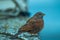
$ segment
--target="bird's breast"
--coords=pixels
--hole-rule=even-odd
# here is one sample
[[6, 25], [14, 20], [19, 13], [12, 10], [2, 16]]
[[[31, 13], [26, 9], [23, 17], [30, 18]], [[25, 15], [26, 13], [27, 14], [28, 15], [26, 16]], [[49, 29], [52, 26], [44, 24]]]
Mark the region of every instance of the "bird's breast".
[[42, 20], [37, 20], [35, 24], [35, 26], [39, 27], [43, 27], [44, 25], [44, 21]]

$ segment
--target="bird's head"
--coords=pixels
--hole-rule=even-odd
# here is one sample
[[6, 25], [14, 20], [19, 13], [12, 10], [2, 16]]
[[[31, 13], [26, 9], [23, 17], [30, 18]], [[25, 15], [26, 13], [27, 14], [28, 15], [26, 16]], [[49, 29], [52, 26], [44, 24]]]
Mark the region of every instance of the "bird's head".
[[41, 12], [38, 12], [34, 15], [38, 18], [43, 18], [43, 17], [45, 14]]

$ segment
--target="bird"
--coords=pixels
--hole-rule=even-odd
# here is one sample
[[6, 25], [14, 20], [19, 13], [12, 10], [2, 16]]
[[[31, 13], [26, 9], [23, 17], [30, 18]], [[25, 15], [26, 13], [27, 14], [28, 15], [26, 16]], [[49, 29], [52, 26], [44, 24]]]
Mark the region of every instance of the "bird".
[[28, 20], [25, 25], [23, 25], [20, 29], [19, 27], [18, 32], [13, 36], [16, 37], [20, 34], [24, 32], [27, 32], [31, 34], [36, 34], [42, 30], [44, 26], [44, 22], [43, 17], [45, 14], [41, 12], [38, 12]]

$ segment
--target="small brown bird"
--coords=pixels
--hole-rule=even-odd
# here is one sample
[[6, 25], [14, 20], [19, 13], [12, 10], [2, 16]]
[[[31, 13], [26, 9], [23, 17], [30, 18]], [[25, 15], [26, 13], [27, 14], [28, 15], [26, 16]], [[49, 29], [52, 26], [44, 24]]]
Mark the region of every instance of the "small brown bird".
[[46, 15], [40, 12], [37, 12], [34, 16], [29, 19], [26, 24], [21, 27], [18, 31], [18, 33], [13, 37], [17, 36], [16, 37], [23, 32], [27, 32], [31, 34], [36, 34], [40, 31], [41, 31], [44, 25], [44, 23], [43, 16]]

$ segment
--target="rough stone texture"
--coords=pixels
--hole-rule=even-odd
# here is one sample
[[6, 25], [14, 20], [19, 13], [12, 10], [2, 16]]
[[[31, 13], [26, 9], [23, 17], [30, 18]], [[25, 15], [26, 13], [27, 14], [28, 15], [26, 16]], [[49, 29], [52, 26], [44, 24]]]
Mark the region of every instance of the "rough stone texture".
[[[15, 35], [20, 27], [21, 28], [26, 22], [29, 18], [28, 17], [15, 17], [15, 18], [7, 18], [7, 19], [3, 19], [9, 16], [1, 16], [1, 15], [9, 15], [9, 13], [5, 13], [4, 10], [6, 10], [7, 8], [13, 8], [14, 9], [15, 8], [15, 4], [8, 1], [4, 1], [4, 0], [3, 1], [0, 1], [0, 8], [3, 11], [2, 13], [0, 12], [0, 33], [8, 33], [13, 35]], [[20, 34], [19, 38], [16, 38], [16, 39], [10, 39], [10, 36], [6, 36], [6, 35], [0, 34], [0, 40], [39, 40], [38, 34], [37, 36], [35, 35], [35, 36], [32, 36], [31, 34], [28, 33], [22, 33], [22, 34]], [[23, 11], [26, 11], [25, 8], [27, 6], [25, 3], [25, 2], [22, 1], [22, 0], [19, 1], [19, 0], [17, 1], [20, 5], [19, 6], [21, 6]], [[13, 14], [11, 13], [11, 15], [15, 15], [16, 13]], [[22, 38], [22, 39], [19, 39], [19, 38]], [[12, 7], [11, 4], [13, 5]], [[8, 6], [8, 5], [10, 5]], [[4, 7], [6, 7], [4, 8]], [[19, 11], [21, 11], [19, 10]], [[8, 3], [7, 3], [8, 2]], [[8, 4], [9, 3], [9, 4]], [[11, 4], [10, 3], [11, 3]], [[18, 11], [18, 10], [17, 10]], [[2, 18], [2, 19], [1, 19]]]
[[38, 37], [38, 33], [37, 35], [32, 35], [26, 32], [24, 33], [22, 33], [19, 37], [25, 40], [40, 40], [39, 35]]
[[[27, 8], [27, 0], [15, 0], [16, 2], [15, 4], [15, 2], [11, 0], [0, 0], [0, 15], [11, 15], [16, 16], [20, 13], [17, 12], [24, 11], [22, 12], [28, 11]], [[10, 13], [6, 12], [8, 13], [4, 12], [8, 9], [12, 9], [13, 11], [16, 10], [16, 12], [15, 13], [9, 12]], [[18, 4], [18, 5], [17, 7], [16, 3]]]
[[[0, 32], [10, 33], [11, 34], [15, 35], [20, 27], [21, 27], [25, 24], [28, 19], [28, 18], [23, 19], [25, 18], [22, 19], [18, 18], [10, 18], [6, 20], [0, 20]], [[22, 38], [24, 40], [40, 40], [38, 36], [39, 35], [32, 35], [26, 32], [21, 34], [20, 33], [19, 38]], [[0, 39], [3, 40], [21, 40], [19, 39], [9, 39], [9, 36], [4, 35], [0, 35]]]

